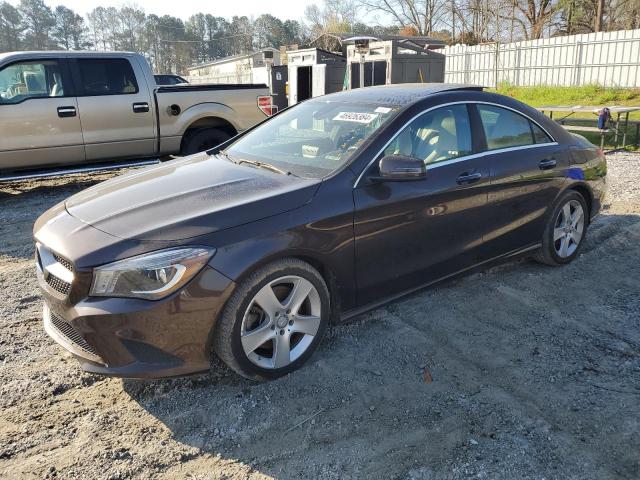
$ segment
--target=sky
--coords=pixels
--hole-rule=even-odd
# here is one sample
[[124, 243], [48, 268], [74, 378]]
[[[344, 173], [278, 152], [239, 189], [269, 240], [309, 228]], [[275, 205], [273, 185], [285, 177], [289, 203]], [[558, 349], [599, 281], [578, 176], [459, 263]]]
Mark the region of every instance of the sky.
[[[304, 18], [304, 11], [306, 6], [315, 3], [323, 3], [318, 0], [237, 0], [233, 1], [223, 0], [140, 0], [134, 1], [108, 0], [44, 0], [46, 4], [53, 8], [58, 5], [63, 5], [74, 10], [84, 16], [90, 11], [99, 6], [107, 7], [112, 6], [119, 7], [124, 4], [135, 5], [142, 8], [147, 13], [153, 13], [159, 15], [170, 15], [184, 19], [195, 13], [201, 12], [223, 17], [242, 16], [256, 17], [263, 13], [269, 13], [283, 20], [299, 20]], [[20, 0], [8, 0], [16, 6]]]

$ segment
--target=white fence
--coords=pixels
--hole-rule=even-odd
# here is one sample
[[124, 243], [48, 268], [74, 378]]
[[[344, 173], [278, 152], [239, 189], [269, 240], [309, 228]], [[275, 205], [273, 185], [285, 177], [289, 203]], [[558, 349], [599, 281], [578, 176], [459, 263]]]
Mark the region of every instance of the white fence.
[[195, 84], [245, 84], [253, 83], [253, 75], [250, 73], [243, 73], [241, 74], [218, 75], [214, 76], [187, 76], [185, 77], [190, 83]]
[[640, 29], [632, 30], [585, 34], [503, 44], [496, 43], [473, 46], [455, 45], [438, 51], [446, 55], [445, 82], [466, 83], [494, 86], [501, 82], [508, 82], [517, 86], [552, 85], [559, 86], [577, 86], [591, 84], [598, 84], [603, 86], [640, 87]]

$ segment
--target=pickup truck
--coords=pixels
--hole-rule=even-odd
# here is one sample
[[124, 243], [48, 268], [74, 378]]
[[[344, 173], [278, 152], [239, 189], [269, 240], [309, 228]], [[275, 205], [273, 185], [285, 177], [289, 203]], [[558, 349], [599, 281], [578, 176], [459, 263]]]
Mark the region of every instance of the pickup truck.
[[0, 54], [0, 174], [19, 170], [74, 166], [117, 160], [148, 159], [177, 154], [187, 155], [210, 148], [262, 121], [273, 112], [267, 85], [192, 85], [158, 86], [146, 59], [139, 54], [124, 52], [57, 52], [17, 52]]

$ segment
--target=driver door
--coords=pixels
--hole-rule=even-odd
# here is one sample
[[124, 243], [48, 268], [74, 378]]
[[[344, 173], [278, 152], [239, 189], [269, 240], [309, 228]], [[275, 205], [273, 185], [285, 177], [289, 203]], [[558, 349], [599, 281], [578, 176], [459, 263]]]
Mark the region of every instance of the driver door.
[[[489, 169], [485, 158], [473, 156], [471, 125], [466, 104], [456, 104], [425, 112], [401, 130], [371, 166], [354, 190], [356, 276], [358, 288], [358, 302], [360, 306], [378, 302], [385, 298], [419, 287], [477, 264], [487, 216], [487, 190], [489, 183]], [[426, 161], [427, 177], [413, 181], [391, 181], [379, 182], [367, 181], [368, 177], [378, 174], [378, 160], [388, 154], [410, 155]]]
[[23, 60], [11, 63], [0, 68], [0, 170], [13, 170], [82, 162], [85, 158], [81, 125], [77, 109], [77, 100], [69, 76], [65, 59], [48, 58]]

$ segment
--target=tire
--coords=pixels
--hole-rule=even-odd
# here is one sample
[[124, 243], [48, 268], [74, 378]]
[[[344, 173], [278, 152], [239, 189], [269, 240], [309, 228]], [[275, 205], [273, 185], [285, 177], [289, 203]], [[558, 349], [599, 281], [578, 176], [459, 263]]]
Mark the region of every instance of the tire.
[[[242, 281], [227, 303], [216, 327], [212, 344], [214, 351], [221, 360], [234, 371], [247, 378], [257, 380], [267, 380], [277, 378], [297, 369], [305, 363], [318, 347], [326, 331], [330, 318], [331, 304], [329, 291], [323, 277], [310, 265], [298, 259], [283, 259], [264, 266]], [[307, 288], [310, 292], [302, 298]]]
[[226, 132], [226, 131], [214, 128], [204, 128], [188, 133], [185, 139], [180, 153], [185, 156], [194, 154], [211, 149], [212, 148], [227, 140], [232, 136]]
[[[551, 213], [547, 220], [543, 235], [541, 249], [533, 256], [534, 260], [547, 265], [558, 266], [568, 264], [578, 256], [586, 236], [589, 219], [589, 211], [585, 199], [579, 192], [571, 190], [564, 193], [555, 204]], [[582, 217], [577, 219], [577, 223], [572, 220], [577, 217], [578, 207], [582, 212]], [[570, 215], [570, 225], [564, 221], [568, 211]]]

